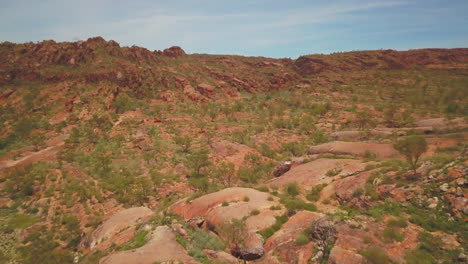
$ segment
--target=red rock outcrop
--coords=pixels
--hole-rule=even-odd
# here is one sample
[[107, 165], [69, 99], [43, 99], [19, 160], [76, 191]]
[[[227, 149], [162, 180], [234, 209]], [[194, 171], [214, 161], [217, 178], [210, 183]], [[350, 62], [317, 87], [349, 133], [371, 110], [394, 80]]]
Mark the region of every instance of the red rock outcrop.
[[335, 178], [326, 175], [328, 171], [336, 169], [340, 171], [334, 176], [348, 176], [362, 171], [365, 169], [366, 163], [358, 160], [346, 159], [319, 159], [303, 164], [293, 168], [281, 176], [268, 181], [269, 185], [285, 186], [286, 184], [296, 182], [303, 188], [309, 188], [315, 185], [323, 183], [329, 183]]
[[114, 253], [101, 259], [98, 264], [125, 264], [129, 263], [148, 264], [177, 261], [188, 264], [200, 264], [189, 256], [185, 249], [176, 241], [176, 236], [168, 226], [158, 226], [151, 234], [150, 240], [143, 246], [136, 249]]
[[89, 249], [94, 250], [103, 250], [109, 247], [113, 244], [120, 245], [132, 239], [134, 235], [136, 225], [145, 221], [152, 217], [154, 213], [151, 209], [144, 207], [136, 207], [132, 208], [126, 209], [115, 214], [107, 220], [81, 242], [79, 246], [85, 250]]
[[325, 153], [340, 154], [345, 154], [363, 156], [367, 154], [376, 155], [377, 157], [381, 157], [385, 158], [394, 157], [398, 155], [398, 153], [391, 144], [381, 144], [377, 143], [357, 142], [333, 141], [333, 142], [326, 143], [319, 145], [311, 147], [308, 152], [310, 154], [321, 154]]
[[181, 57], [185, 56], [186, 54], [184, 50], [178, 46], [173, 46], [169, 48], [164, 50], [163, 53], [165, 56], [174, 58]]
[[[263, 240], [260, 235], [256, 234], [257, 231], [270, 227], [276, 222], [275, 216], [283, 214], [285, 210], [270, 210], [270, 206], [279, 206], [278, 198], [268, 199], [271, 195], [252, 189], [235, 187], [237, 188], [229, 188], [213, 193], [205, 195], [191, 201], [181, 201], [172, 206], [171, 210], [175, 213], [181, 215], [187, 222], [200, 216], [205, 219], [203, 225], [206, 229], [217, 232], [223, 224], [229, 223], [232, 219], [239, 219], [246, 218], [247, 233], [245, 235], [246, 239], [246, 243], [240, 248], [240, 252], [245, 259], [253, 259], [261, 257], [264, 253], [263, 246]], [[258, 210], [258, 214], [251, 215], [252, 210]]]

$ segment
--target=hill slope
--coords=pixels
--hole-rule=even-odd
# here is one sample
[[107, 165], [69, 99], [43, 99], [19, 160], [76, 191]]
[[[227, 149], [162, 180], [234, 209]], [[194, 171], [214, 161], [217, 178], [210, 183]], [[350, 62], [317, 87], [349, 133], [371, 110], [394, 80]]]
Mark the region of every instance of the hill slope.
[[[452, 262], [463, 258], [462, 250], [466, 250], [468, 201], [466, 192], [467, 178], [466, 144], [468, 105], [468, 49], [431, 49], [404, 51], [382, 50], [302, 56], [295, 60], [221, 55], [186, 54], [179, 46], [155, 52], [139, 47], [120, 47], [118, 43], [97, 37], [80, 42], [2, 43], [0, 47], [0, 230], [0, 262], [13, 263], [95, 263], [117, 263], [143, 259], [149, 263], [174, 260], [190, 263], [235, 262], [240, 258], [259, 263], [363, 263], [411, 262], [417, 259]], [[418, 135], [426, 139], [429, 147], [418, 164], [418, 174], [414, 176], [404, 158], [393, 147], [393, 143], [410, 135]]]

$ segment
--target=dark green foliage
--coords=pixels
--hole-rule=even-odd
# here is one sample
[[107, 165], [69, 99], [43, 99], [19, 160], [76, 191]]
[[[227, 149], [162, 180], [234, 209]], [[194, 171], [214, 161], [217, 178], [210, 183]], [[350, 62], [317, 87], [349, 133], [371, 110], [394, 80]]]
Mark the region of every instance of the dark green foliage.
[[308, 236], [302, 233], [300, 233], [296, 238], [295, 243], [300, 246], [306, 245], [310, 241]]
[[193, 177], [197, 177], [199, 178], [203, 176], [202, 173], [202, 169], [203, 169], [211, 164], [209, 160], [208, 153], [209, 153], [207, 149], [200, 149], [194, 151], [187, 156], [186, 165], [186, 166], [192, 170], [192, 174], [189, 176]]
[[21, 263], [27, 264], [46, 263], [55, 264], [72, 263], [73, 259], [72, 252], [66, 249], [58, 249], [59, 244], [52, 239], [52, 236], [43, 234], [36, 233], [36, 235], [33, 233], [27, 237], [26, 241], [31, 242], [27, 245], [19, 248], [19, 251], [21, 255]]
[[119, 247], [119, 250], [127, 250], [131, 249], [138, 248], [146, 244], [148, 240], [147, 236], [149, 232], [144, 230], [138, 232], [131, 241], [128, 242]]
[[308, 203], [300, 199], [288, 198], [290, 197], [283, 196], [280, 200], [281, 203], [284, 204], [290, 214], [294, 214], [295, 212], [299, 210], [315, 211], [318, 209], [317, 208], [314, 204]]
[[300, 189], [299, 185], [295, 182], [291, 183], [289, 183], [285, 188], [286, 193], [290, 196], [294, 197], [300, 194]]
[[383, 241], [386, 243], [392, 243], [393, 241], [402, 242], [404, 239], [404, 235], [398, 232], [397, 228], [389, 227], [388, 227], [384, 229], [383, 234]]
[[395, 216], [399, 216], [401, 211], [401, 207], [400, 204], [394, 202], [388, 199], [383, 203], [377, 204], [370, 208], [368, 210], [369, 215], [377, 219], [381, 219], [384, 214], [386, 213]]
[[418, 248], [414, 250], [409, 252], [405, 256], [405, 260], [409, 263], [422, 264], [426, 264], [445, 263], [443, 264], [458, 263], [458, 256], [461, 251], [459, 250], [449, 250], [444, 248], [444, 244], [441, 238], [437, 236], [432, 235], [426, 232], [424, 232], [419, 235], [420, 244]]
[[134, 99], [130, 97], [126, 94], [124, 93], [119, 93], [115, 99], [113, 103], [113, 107], [115, 108], [117, 113], [123, 113], [127, 111], [131, 111], [136, 109], [138, 104], [137, 103], [136, 99]]
[[264, 179], [270, 177], [272, 169], [273, 169], [274, 165], [275, 164], [271, 162], [257, 163], [251, 163], [247, 162], [247, 164], [239, 168], [238, 172], [237, 173], [238, 178], [247, 183], [258, 183], [259, 180]]
[[209, 249], [213, 250], [220, 251], [224, 250], [225, 246], [223, 242], [215, 235], [211, 233], [206, 232], [200, 229], [196, 229], [194, 233], [191, 235], [192, 239], [192, 244], [202, 249]]
[[288, 153], [293, 156], [297, 157], [302, 155], [306, 152], [307, 148], [303, 143], [295, 142], [286, 142], [288, 143], [284, 143], [281, 147], [281, 151], [284, 152]]
[[276, 216], [276, 221], [274, 225], [267, 229], [257, 232], [262, 235], [262, 236], [265, 240], [267, 239], [280, 229], [283, 224], [287, 222], [289, 218], [288, 217], [287, 215], [282, 215], [284, 216]]
[[375, 247], [370, 247], [360, 251], [359, 254], [360, 254], [366, 258], [370, 263], [375, 264], [388, 264], [392, 263], [386, 252], [383, 249]]
[[187, 153], [190, 151], [191, 143], [192, 145], [192, 140], [190, 137], [186, 136], [175, 136], [174, 138], [174, 142], [179, 146], [181, 147], [182, 152]]
[[397, 219], [392, 219], [388, 221], [388, 225], [389, 227], [400, 228], [404, 228], [408, 226], [407, 221], [403, 218], [395, 218]]
[[318, 201], [320, 197], [319, 195], [320, 193], [326, 185], [327, 184], [318, 184], [320, 185], [313, 186], [309, 191], [306, 196], [307, 200], [312, 201]]

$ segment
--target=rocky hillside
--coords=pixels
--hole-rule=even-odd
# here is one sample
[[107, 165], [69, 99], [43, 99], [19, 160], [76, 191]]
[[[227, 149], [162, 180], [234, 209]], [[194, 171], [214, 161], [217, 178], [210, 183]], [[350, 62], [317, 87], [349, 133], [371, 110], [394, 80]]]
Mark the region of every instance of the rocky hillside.
[[[95, 37], [86, 41], [57, 43], [53, 41], [20, 44], [0, 43], [0, 210], [0, 263], [347, 263], [467, 263], [468, 169], [466, 137], [468, 133], [468, 49], [431, 49], [404, 51], [382, 50], [302, 56], [295, 60], [221, 55], [187, 54], [178, 46], [155, 52], [139, 47], [120, 47], [118, 43]], [[401, 142], [424, 142], [427, 146], [414, 155], [406, 155]]]

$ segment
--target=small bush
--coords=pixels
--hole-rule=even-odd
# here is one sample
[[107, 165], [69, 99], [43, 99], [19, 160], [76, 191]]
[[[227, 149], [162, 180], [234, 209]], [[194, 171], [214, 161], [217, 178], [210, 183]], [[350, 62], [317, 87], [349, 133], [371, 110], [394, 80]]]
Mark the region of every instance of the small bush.
[[314, 204], [308, 203], [302, 200], [298, 199], [293, 199], [286, 197], [282, 197], [280, 200], [281, 203], [283, 203], [290, 213], [294, 213], [295, 211], [300, 210], [316, 211], [318, 209], [317, 208]]
[[359, 254], [360, 254], [366, 258], [370, 263], [375, 264], [389, 264], [392, 262], [391, 261], [387, 254], [383, 249], [375, 247], [369, 247], [359, 252]]
[[210, 233], [204, 232], [204, 231], [200, 229], [196, 229], [196, 231], [191, 235], [192, 239], [191, 243], [199, 248], [204, 249], [209, 249], [213, 250], [220, 251], [224, 250], [225, 246], [223, 242], [216, 236]]
[[294, 197], [300, 194], [300, 188], [298, 184], [294, 182], [295, 183], [290, 183], [286, 186], [285, 190], [288, 195]]
[[392, 219], [388, 221], [388, 226], [391, 227], [400, 228], [404, 228], [408, 226], [406, 219], [402, 218], [397, 218], [399, 219]]
[[255, 216], [253, 215], [259, 215], [260, 213], [261, 212], [257, 209], [255, 209], [251, 211], [250, 214], [251, 215]]
[[296, 238], [295, 243], [300, 246], [306, 245], [310, 241], [307, 235], [303, 233], [300, 233]]
[[278, 206], [272, 205], [270, 208], [270, 210], [281, 210], [281, 206], [277, 205]]
[[433, 264], [437, 263], [433, 258], [427, 251], [419, 249], [416, 249], [405, 254], [405, 259], [406, 263], [417, 264]]
[[250, 198], [247, 196], [246, 195], [243, 199], [244, 202], [246, 202], [250, 201]]
[[265, 240], [272, 236], [275, 232], [279, 230], [283, 224], [287, 222], [289, 218], [288, 217], [287, 215], [282, 215], [284, 216], [276, 216], [276, 221], [274, 225], [269, 228], [266, 229], [258, 232]]
[[306, 197], [307, 200], [312, 201], [318, 201], [320, 197], [320, 193], [326, 185], [327, 184], [320, 184], [313, 187], [312, 188], [307, 194]]
[[404, 235], [398, 232], [396, 228], [388, 227], [384, 229], [383, 234], [383, 241], [386, 243], [391, 243], [395, 241], [400, 242], [402, 242], [404, 239]]
[[336, 169], [330, 169], [332, 170], [328, 170], [326, 173], [326, 176], [331, 177], [335, 176], [339, 174], [340, 170]]
[[126, 243], [120, 247], [120, 250], [127, 250], [137, 248], [142, 246], [146, 244], [148, 240], [147, 235], [150, 232], [148, 231], [139, 231], [132, 240]]
[[225, 207], [229, 205], [230, 204], [226, 201], [223, 201], [222, 206]]

